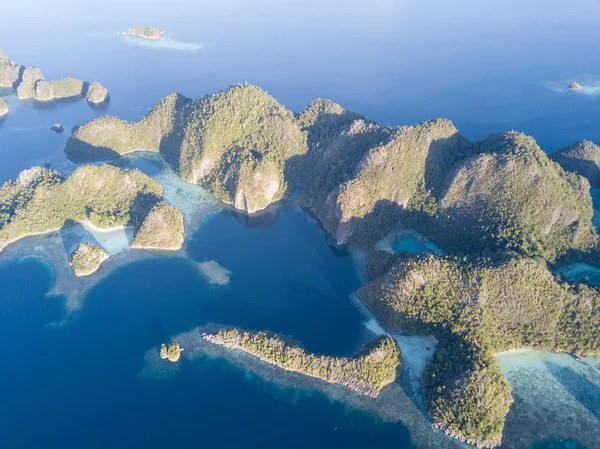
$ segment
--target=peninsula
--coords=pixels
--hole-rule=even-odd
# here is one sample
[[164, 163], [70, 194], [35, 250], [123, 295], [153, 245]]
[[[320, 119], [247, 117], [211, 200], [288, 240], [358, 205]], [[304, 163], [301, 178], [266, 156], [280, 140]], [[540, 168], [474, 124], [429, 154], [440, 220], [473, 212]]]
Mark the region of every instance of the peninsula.
[[232, 329], [203, 334], [203, 340], [231, 349], [243, 351], [279, 368], [318, 378], [327, 382], [342, 385], [352, 390], [370, 397], [376, 397], [384, 387], [395, 380], [401, 368], [400, 349], [393, 338], [386, 336], [376, 341], [355, 357], [351, 358], [316, 355], [308, 353], [300, 347], [284, 340], [277, 336], [262, 332], [248, 332]]
[[90, 275], [97, 271], [102, 263], [109, 258], [109, 254], [97, 246], [87, 242], [81, 242], [71, 255], [70, 263], [77, 277]]
[[132, 248], [147, 249], [174, 250], [180, 249], [183, 243], [184, 229], [183, 215], [179, 209], [164, 202], [158, 202], [150, 211], [145, 218], [141, 226], [137, 231], [132, 242]]
[[153, 40], [159, 39], [165, 32], [153, 27], [143, 26], [137, 26], [128, 29], [128, 30], [122, 33], [123, 35], [142, 38]]
[[50, 81], [45, 80], [41, 70], [35, 67], [25, 67], [10, 61], [6, 56], [4, 52], [0, 48], [0, 88], [6, 88], [15, 89], [20, 100], [32, 99], [41, 102], [46, 102], [81, 97], [85, 97], [90, 104], [101, 104], [109, 99], [108, 91], [103, 86], [96, 82], [90, 83], [80, 80], [72, 78], [66, 78]]

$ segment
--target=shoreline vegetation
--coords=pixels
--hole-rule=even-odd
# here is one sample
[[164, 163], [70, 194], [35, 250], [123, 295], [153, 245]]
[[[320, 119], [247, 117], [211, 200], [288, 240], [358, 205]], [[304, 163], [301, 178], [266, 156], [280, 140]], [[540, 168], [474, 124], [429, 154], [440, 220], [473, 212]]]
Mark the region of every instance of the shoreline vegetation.
[[91, 275], [97, 271], [102, 263], [110, 257], [105, 251], [97, 246], [87, 242], [81, 242], [76, 248], [71, 255], [70, 264], [78, 277]]
[[142, 38], [152, 40], [156, 40], [160, 38], [165, 32], [153, 27], [143, 26], [130, 27], [126, 32], [120, 33], [127, 36]]
[[207, 342], [230, 349], [243, 351], [256, 357], [265, 362], [287, 371], [291, 371], [320, 379], [330, 383], [340, 384], [354, 391], [370, 397], [377, 397], [383, 388], [393, 382], [399, 374], [402, 365], [399, 347], [394, 339], [388, 336], [379, 339], [368, 346], [356, 356], [351, 358], [317, 355], [308, 353], [299, 346], [286, 341], [279, 337], [265, 332], [247, 332], [236, 329], [227, 330], [223, 329], [215, 332], [202, 334], [202, 338]]
[[75, 222], [87, 223], [96, 228], [109, 228], [131, 226], [138, 230], [136, 237], [142, 246], [154, 249], [179, 249], [183, 236], [183, 218], [179, 210], [160, 201], [163, 193], [162, 187], [156, 181], [137, 170], [124, 170], [110, 165], [81, 166], [65, 179], [56, 171], [39, 167], [23, 170], [15, 181], [9, 181], [0, 187], [0, 251], [10, 244], [24, 237], [57, 231]]
[[91, 83], [69, 77], [51, 81], [45, 80], [41, 70], [35, 67], [26, 67], [10, 61], [4, 52], [0, 48], [0, 88], [14, 89], [19, 100], [34, 100], [40, 102], [48, 102], [83, 97], [92, 105], [99, 105], [109, 100], [108, 90], [98, 82]]
[[[513, 400], [509, 386], [492, 355], [500, 351], [526, 347], [583, 354], [600, 354], [600, 294], [594, 288], [562, 282], [548, 268], [567, 260], [600, 260], [590, 189], [597, 181], [596, 145], [583, 142], [547, 155], [530, 136], [512, 131], [492, 135], [476, 143], [465, 139], [448, 119], [435, 119], [413, 126], [383, 127], [324, 98], [313, 100], [303, 112], [294, 114], [258, 87], [245, 84], [195, 100], [176, 94], [169, 95], [136, 123], [105, 116], [74, 128], [64, 150], [73, 162], [97, 162], [140, 151], [158, 152], [184, 182], [200, 185], [223, 202], [248, 213], [261, 211], [296, 189], [302, 190], [301, 204], [317, 218], [338, 244], [353, 244], [369, 250], [368, 270], [372, 280], [357, 293], [388, 332], [433, 335], [439, 342], [423, 376], [425, 405], [434, 425], [455, 438], [482, 448], [500, 445], [506, 417]], [[97, 191], [88, 191], [94, 179], [87, 179], [70, 197], [61, 190], [70, 182], [51, 170], [35, 176], [25, 170], [17, 181], [5, 184], [0, 191], [0, 250], [17, 236], [63, 225], [65, 219], [88, 220], [97, 225], [133, 224], [138, 230], [137, 245], [149, 248], [154, 240], [171, 247], [181, 246], [179, 215], [165, 208], [150, 214], [163, 193], [148, 187], [143, 214], [120, 195], [96, 199]], [[206, 335], [214, 343], [248, 352], [277, 366], [310, 372], [339, 381], [335, 374], [302, 362], [322, 359], [269, 334], [223, 331]], [[436, 243], [448, 256], [383, 254], [372, 249], [376, 242], [396, 229], [413, 229]], [[159, 221], [178, 231], [155, 240], [141, 237]], [[370, 393], [377, 391], [381, 377], [375, 377], [376, 387], [363, 387]], [[88, 189], [85, 201], [70, 203]], [[57, 198], [70, 199], [45, 210]], [[62, 219], [55, 221], [50, 212], [60, 211]], [[116, 178], [105, 185], [123, 186]], [[362, 367], [349, 364], [357, 376]], [[47, 190], [64, 193], [48, 195]]]

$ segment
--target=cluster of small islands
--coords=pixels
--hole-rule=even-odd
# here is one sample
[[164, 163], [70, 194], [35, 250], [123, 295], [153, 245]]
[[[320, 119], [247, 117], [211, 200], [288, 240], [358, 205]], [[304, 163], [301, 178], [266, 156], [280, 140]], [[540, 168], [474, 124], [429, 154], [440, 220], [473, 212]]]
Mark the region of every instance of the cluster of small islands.
[[[76, 163], [98, 163], [139, 151], [159, 153], [185, 182], [199, 184], [223, 202], [248, 213], [258, 213], [296, 189], [302, 189], [301, 204], [318, 219], [339, 244], [351, 244], [367, 249], [370, 280], [357, 293], [389, 333], [433, 335], [439, 343], [423, 377], [423, 394], [431, 422], [449, 435], [480, 448], [500, 445], [505, 419], [513, 400], [511, 390], [493, 356], [498, 352], [518, 348], [537, 348], [583, 355], [600, 355], [600, 292], [584, 284], [568, 283], [552, 272], [556, 266], [579, 260], [600, 264], [599, 238], [594, 228], [590, 186], [600, 186], [600, 148], [590, 142], [575, 143], [548, 156], [531, 137], [514, 131], [495, 134], [475, 143], [462, 136], [448, 119], [431, 120], [415, 126], [383, 127], [326, 99], [315, 99], [300, 113], [292, 113], [260, 87], [244, 84], [196, 100], [177, 94], [167, 96], [137, 122], [128, 122], [106, 115], [73, 129], [64, 151]], [[133, 226], [135, 231], [132, 247], [149, 250], [177, 250], [183, 245], [184, 221], [181, 211], [163, 201], [161, 185], [141, 172], [105, 165], [82, 165], [68, 177], [47, 168], [33, 167], [0, 187], [0, 250], [23, 237], [56, 231], [74, 222], [86, 222], [98, 227]], [[383, 336], [352, 358], [315, 355], [271, 333], [226, 329], [202, 335], [206, 342], [251, 354], [276, 367], [336, 383], [372, 398], [395, 380], [402, 368], [401, 349], [391, 336]], [[106, 100], [108, 92], [79, 81], [45, 82], [39, 70], [15, 65], [0, 54], [0, 86], [13, 86], [21, 98], [48, 99], [85, 94], [91, 102]], [[414, 229], [436, 242], [448, 255], [392, 254], [374, 249], [374, 244], [397, 228]], [[110, 255], [91, 243], [81, 243], [71, 254], [71, 264], [78, 277], [93, 274]], [[160, 357], [176, 363], [183, 349], [175, 342], [161, 347]], [[126, 34], [154, 39], [163, 33], [146, 27], [131, 28]]]

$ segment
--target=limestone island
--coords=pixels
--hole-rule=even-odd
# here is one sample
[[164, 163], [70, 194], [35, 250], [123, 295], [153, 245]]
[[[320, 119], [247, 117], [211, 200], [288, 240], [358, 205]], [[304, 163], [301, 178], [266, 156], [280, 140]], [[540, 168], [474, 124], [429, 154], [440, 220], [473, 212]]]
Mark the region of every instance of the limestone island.
[[574, 91], [578, 91], [582, 90], [582, 86], [579, 83], [575, 82], [571, 82], [568, 87], [568, 89]]
[[[494, 134], [474, 143], [461, 135], [451, 121], [441, 118], [411, 126], [383, 127], [326, 99], [315, 99], [302, 112], [294, 114], [259, 87], [244, 84], [195, 100], [176, 94], [169, 95], [137, 122], [126, 122], [108, 115], [74, 128], [64, 152], [75, 162], [99, 161], [142, 150], [160, 153], [184, 181], [201, 185], [220, 200], [248, 213], [260, 211], [299, 188], [302, 205], [317, 217], [338, 244], [353, 244], [369, 250], [369, 271], [373, 281], [359, 291], [359, 296], [388, 331], [434, 335], [440, 342], [424, 375], [425, 399], [431, 420], [448, 434], [482, 448], [500, 445], [506, 415], [513, 400], [509, 387], [492, 356], [499, 351], [516, 348], [538, 348], [582, 354], [600, 353], [599, 292], [584, 285], [561, 282], [550, 271], [559, 261], [592, 259], [600, 264], [598, 236], [592, 222], [594, 211], [590, 194], [590, 182], [595, 183], [595, 146], [590, 143], [578, 144], [549, 156], [532, 137], [513, 131]], [[397, 229], [413, 229], [433, 241], [450, 256], [383, 255], [373, 249], [376, 243]], [[268, 359], [258, 349], [248, 350], [227, 332], [214, 340]], [[285, 347], [276, 338], [265, 334], [255, 338]]]
[[183, 350], [178, 343], [171, 343], [167, 348], [167, 345], [163, 343], [160, 350], [160, 355], [161, 359], [166, 359], [174, 363], [178, 362], [180, 358], [180, 355]]
[[88, 222], [96, 227], [107, 228], [121, 226], [140, 227], [147, 215], [162, 198], [162, 188], [156, 181], [137, 170], [125, 170], [109, 165], [79, 167], [68, 178], [64, 178], [56, 171], [39, 167], [35, 167], [21, 172], [16, 180], [6, 182], [0, 189], [0, 251], [9, 244], [24, 237], [57, 231], [74, 222]]
[[584, 177], [590, 182], [591, 187], [596, 188], [600, 187], [600, 148], [591, 141], [581, 141], [558, 150], [550, 154], [551, 158], [567, 170], [575, 172]]
[[82, 97], [86, 97], [90, 104], [99, 104], [105, 102], [109, 99], [108, 91], [97, 82], [91, 83], [72, 78], [66, 78], [49, 81], [45, 80], [42, 71], [36, 67], [25, 67], [10, 61], [0, 48], [0, 88], [16, 89], [17, 97], [21, 100], [31, 99], [36, 101], [45, 102]]
[[97, 271], [101, 264], [109, 258], [109, 254], [97, 246], [87, 242], [81, 242], [71, 255], [70, 263], [77, 277], [90, 275]]
[[142, 26], [130, 27], [127, 31], [122, 33], [123, 35], [135, 37], [143, 38], [151, 40], [156, 40], [160, 38], [165, 32], [153, 27]]
[[132, 248], [147, 249], [172, 250], [179, 250], [183, 244], [184, 226], [183, 214], [179, 209], [164, 202], [159, 202], [148, 213], [141, 226], [137, 231], [132, 242]]
[[211, 343], [225, 347], [229, 349], [240, 350], [250, 354], [265, 362], [287, 371], [295, 372], [320, 379], [330, 383], [340, 384], [352, 390], [370, 397], [377, 397], [381, 390], [395, 380], [401, 368], [400, 350], [395, 340], [388, 336], [381, 338], [372, 344], [362, 352], [353, 358], [337, 357], [310, 354], [300, 347], [286, 341], [275, 335], [271, 335], [265, 332], [247, 332], [235, 329], [203, 334], [203, 339]]
[[600, 355], [600, 294], [594, 289], [581, 285], [574, 286], [557, 282], [544, 263], [525, 258], [494, 262], [483, 260], [465, 262], [462, 258], [434, 256], [402, 257], [384, 274], [359, 290], [359, 297], [375, 314], [386, 330], [399, 333], [434, 335], [439, 342], [432, 360], [426, 369], [423, 381], [425, 401], [434, 424], [450, 435], [478, 447], [500, 446], [505, 418], [513, 401], [510, 388], [493, 357], [495, 353], [517, 348], [535, 348], [586, 355]]
[[63, 125], [59, 123], [57, 123], [50, 127], [50, 130], [55, 132], [59, 134], [62, 133], [63, 133], [64, 129]]
[[1, 98], [0, 99], [0, 118], [1, 118], [5, 117], [8, 113], [8, 107], [5, 101]]

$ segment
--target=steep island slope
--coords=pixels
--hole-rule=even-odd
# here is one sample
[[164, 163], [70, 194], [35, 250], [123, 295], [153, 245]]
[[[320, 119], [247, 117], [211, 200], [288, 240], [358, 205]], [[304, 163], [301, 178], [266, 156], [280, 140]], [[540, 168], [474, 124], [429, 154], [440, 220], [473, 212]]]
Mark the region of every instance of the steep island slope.
[[440, 343], [424, 375], [424, 394], [430, 415], [436, 425], [452, 436], [481, 447], [492, 447], [500, 444], [505, 417], [512, 402], [510, 388], [492, 356], [497, 352], [517, 348], [534, 348], [590, 355], [600, 354], [600, 296], [596, 290], [580, 285], [559, 284], [546, 267], [527, 259], [516, 259], [495, 263], [484, 260], [465, 261], [451, 257], [401, 257], [388, 272], [360, 289], [359, 296], [375, 314], [387, 330], [402, 333], [435, 335]]
[[109, 254], [97, 246], [87, 242], [81, 242], [76, 248], [71, 255], [70, 263], [77, 277], [90, 275], [97, 271], [102, 263], [109, 258]]
[[558, 150], [550, 154], [551, 158], [562, 166], [566, 170], [575, 172], [586, 178], [590, 183], [591, 187], [595, 188], [600, 187], [600, 148], [591, 141], [581, 141]]
[[77, 128], [67, 143], [66, 152], [70, 159], [77, 161], [100, 160], [140, 150], [161, 152], [184, 180], [204, 186], [219, 199], [238, 208], [251, 212], [261, 210], [284, 195], [287, 189], [285, 174], [294, 171], [287, 163], [292, 157], [304, 154], [306, 150], [306, 137], [299, 127], [293, 114], [260, 88], [247, 85], [237, 85], [226, 91], [194, 101], [177, 94], [165, 98], [137, 123], [124, 122], [114, 117], [102, 117]]
[[586, 251], [596, 245], [597, 237], [591, 222], [593, 210], [587, 182], [551, 161], [531, 137], [514, 132], [493, 135], [475, 144], [462, 137], [450, 121], [442, 119], [428, 121], [418, 125], [393, 128], [380, 127], [328, 100], [315, 99], [303, 113], [295, 116], [259, 87], [239, 84], [227, 90], [195, 101], [176, 94], [166, 97], [138, 122], [128, 123], [113, 117], [102, 117], [76, 128], [67, 143], [65, 152], [73, 161], [97, 161], [140, 150], [160, 152], [186, 181], [202, 185], [218, 198], [244, 211], [256, 213], [281, 198], [293, 187], [303, 187], [302, 203], [317, 216], [339, 244], [352, 243], [368, 247], [395, 228], [413, 228], [431, 237], [448, 250], [469, 254], [512, 252], [552, 260], [569, 250]]
[[374, 342], [359, 354], [352, 358], [324, 356], [307, 353], [304, 349], [286, 341], [275, 335], [271, 335], [265, 332], [248, 332], [232, 329], [203, 334], [203, 340], [231, 349], [241, 350], [257, 357], [265, 362], [285, 370], [291, 371], [318, 378], [327, 382], [339, 384], [362, 394], [372, 397], [376, 397], [384, 387], [395, 380], [401, 368], [400, 350], [395, 340], [389, 336], [383, 337]]
[[0, 118], [3, 118], [8, 112], [8, 107], [4, 100], [1, 97], [0, 100]]
[[66, 78], [50, 81], [45, 80], [41, 70], [36, 67], [25, 67], [9, 60], [4, 52], [0, 48], [0, 88], [6, 88], [15, 89], [20, 100], [32, 99], [37, 101], [44, 102], [81, 97], [85, 97], [90, 104], [99, 104], [108, 100], [109, 96], [108, 91], [97, 82], [90, 83], [72, 78]]
[[162, 198], [162, 187], [155, 181], [137, 170], [124, 170], [108, 165], [80, 167], [65, 180], [57, 171], [36, 167], [21, 172], [16, 180], [6, 182], [0, 189], [0, 251], [9, 244], [26, 236], [46, 233], [58, 230], [72, 222], [83, 222], [88, 221], [93, 225], [105, 228], [126, 225], [139, 226], [152, 208]]

